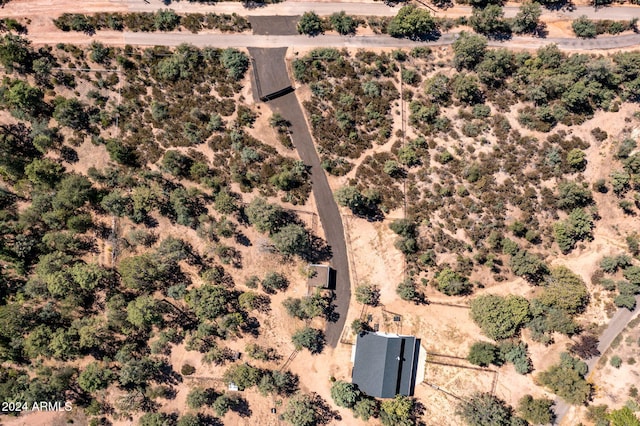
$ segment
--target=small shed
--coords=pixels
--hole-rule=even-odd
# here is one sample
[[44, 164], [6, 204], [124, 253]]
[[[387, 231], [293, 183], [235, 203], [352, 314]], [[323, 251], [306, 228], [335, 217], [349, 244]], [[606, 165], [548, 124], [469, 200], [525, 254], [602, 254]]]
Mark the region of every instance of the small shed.
[[309, 264], [309, 267], [312, 272], [311, 276], [307, 282], [309, 289], [317, 288], [318, 289], [333, 289], [336, 287], [332, 284], [335, 282], [334, 275], [335, 273], [331, 267], [327, 265], [317, 264]]

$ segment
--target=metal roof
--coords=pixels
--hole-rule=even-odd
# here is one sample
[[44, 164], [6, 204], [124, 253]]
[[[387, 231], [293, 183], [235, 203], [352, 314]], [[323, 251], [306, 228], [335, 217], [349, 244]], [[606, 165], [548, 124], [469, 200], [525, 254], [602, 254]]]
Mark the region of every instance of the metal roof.
[[412, 395], [415, 384], [415, 372], [420, 344], [419, 340], [412, 336], [406, 336], [382, 333], [366, 333], [358, 335], [356, 342], [355, 358], [352, 376], [352, 382], [358, 385], [359, 389], [371, 396], [385, 398], [393, 398], [398, 394], [408, 396]]

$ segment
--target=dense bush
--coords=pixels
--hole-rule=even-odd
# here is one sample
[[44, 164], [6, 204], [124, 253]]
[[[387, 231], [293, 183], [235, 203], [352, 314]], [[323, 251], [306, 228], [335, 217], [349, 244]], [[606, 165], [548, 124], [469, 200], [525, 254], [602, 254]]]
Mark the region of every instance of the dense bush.
[[399, 10], [397, 14], [389, 23], [387, 27], [387, 33], [393, 37], [417, 39], [423, 38], [433, 33], [436, 28], [436, 24], [429, 11], [412, 5], [404, 6]]
[[57, 18], [53, 20], [55, 26], [63, 31], [77, 31], [91, 34], [98, 30], [107, 29], [118, 31], [126, 29], [136, 32], [141, 31], [147, 32], [154, 31], [172, 31], [182, 26], [192, 32], [197, 33], [204, 28], [209, 29], [216, 29], [226, 32], [241, 32], [250, 29], [250, 25], [247, 19], [235, 14], [216, 14], [212, 13], [204, 14], [196, 13], [192, 14], [178, 15], [172, 10], [167, 9], [157, 11], [153, 13], [143, 12], [133, 12], [124, 14], [118, 13], [98, 13], [94, 15], [87, 15], [71, 13], [64, 13]]
[[517, 296], [511, 296], [503, 297], [495, 295], [481, 295], [472, 300], [471, 305], [471, 317], [482, 330], [485, 335], [495, 340], [509, 338], [517, 335], [530, 317], [529, 302], [524, 298]]
[[547, 387], [567, 402], [574, 405], [579, 405], [585, 403], [591, 397], [592, 389], [591, 385], [586, 381], [584, 377], [588, 370], [587, 364], [573, 357], [566, 353], [562, 353], [560, 359], [559, 363], [554, 365], [547, 370], [539, 374], [537, 378], [542, 385]]

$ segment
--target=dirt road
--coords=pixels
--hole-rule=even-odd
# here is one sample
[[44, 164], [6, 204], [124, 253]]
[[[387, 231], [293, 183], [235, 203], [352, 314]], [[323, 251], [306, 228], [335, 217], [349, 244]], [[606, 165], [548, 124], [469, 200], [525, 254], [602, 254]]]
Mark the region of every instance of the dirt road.
[[[0, 12], [0, 16], [21, 16], [39, 14], [55, 17], [64, 12], [91, 13], [110, 11], [150, 12], [160, 9], [172, 9], [179, 13], [234, 13], [247, 16], [296, 15], [312, 10], [321, 15], [329, 15], [335, 12], [342, 11], [352, 15], [387, 16], [395, 16], [401, 5], [389, 6], [382, 1], [332, 2], [287, 1], [268, 5], [252, 7], [248, 3], [225, 1], [208, 4], [185, 1], [170, 2], [166, 4], [164, 0], [97, 0], [85, 0], [81, 2], [65, 0], [12, 0]], [[583, 15], [593, 19], [627, 20], [640, 16], [640, 6], [614, 6], [595, 9], [589, 6], [578, 6], [571, 10], [544, 10], [541, 19], [545, 21], [571, 20]], [[438, 9], [434, 14], [439, 17], [448, 17], [471, 16], [471, 7], [457, 5], [447, 9]], [[505, 17], [514, 17], [520, 7], [514, 4], [507, 4], [504, 8]]]
[[[384, 35], [349, 36], [327, 35], [312, 37], [297, 35], [286, 35], [282, 36], [270, 35], [235, 34], [222, 34], [150, 33], [136, 33], [128, 32], [124, 34], [125, 44], [149, 46], [157, 45], [174, 46], [184, 43], [188, 43], [201, 47], [207, 46], [216, 47], [260, 47], [264, 48], [287, 47], [356, 47], [366, 48], [387, 47], [391, 48], [400, 47], [413, 47], [421, 45], [437, 46], [453, 44], [459, 33], [445, 33], [438, 40], [425, 42], [394, 38]], [[526, 48], [533, 49], [554, 43], [564, 50], [598, 50], [624, 48], [640, 45], [640, 34], [630, 34], [614, 37], [603, 37], [596, 39], [515, 37], [506, 41], [490, 41], [489, 46], [513, 48]], [[29, 37], [35, 42], [47, 42], [44, 40], [38, 40], [37, 34]], [[55, 41], [64, 41], [65, 33], [61, 33]], [[94, 38], [101, 39], [101, 34], [97, 34]]]

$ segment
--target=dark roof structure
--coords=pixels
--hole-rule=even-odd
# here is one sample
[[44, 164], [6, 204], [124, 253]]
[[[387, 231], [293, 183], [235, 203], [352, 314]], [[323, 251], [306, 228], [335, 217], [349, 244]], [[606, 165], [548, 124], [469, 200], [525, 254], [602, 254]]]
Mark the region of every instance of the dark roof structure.
[[308, 279], [307, 284], [310, 287], [330, 289], [334, 289], [336, 287], [332, 284], [336, 281], [333, 275], [335, 275], [335, 271], [331, 267], [327, 265], [317, 264], [310, 264], [309, 267], [314, 271], [314, 275]]
[[365, 333], [358, 335], [356, 342], [354, 364], [352, 375], [352, 382], [358, 385], [359, 389], [371, 396], [383, 398], [392, 398], [399, 394], [406, 396], [413, 396], [420, 345], [420, 340], [412, 336], [407, 336], [376, 332], [378, 333]]

